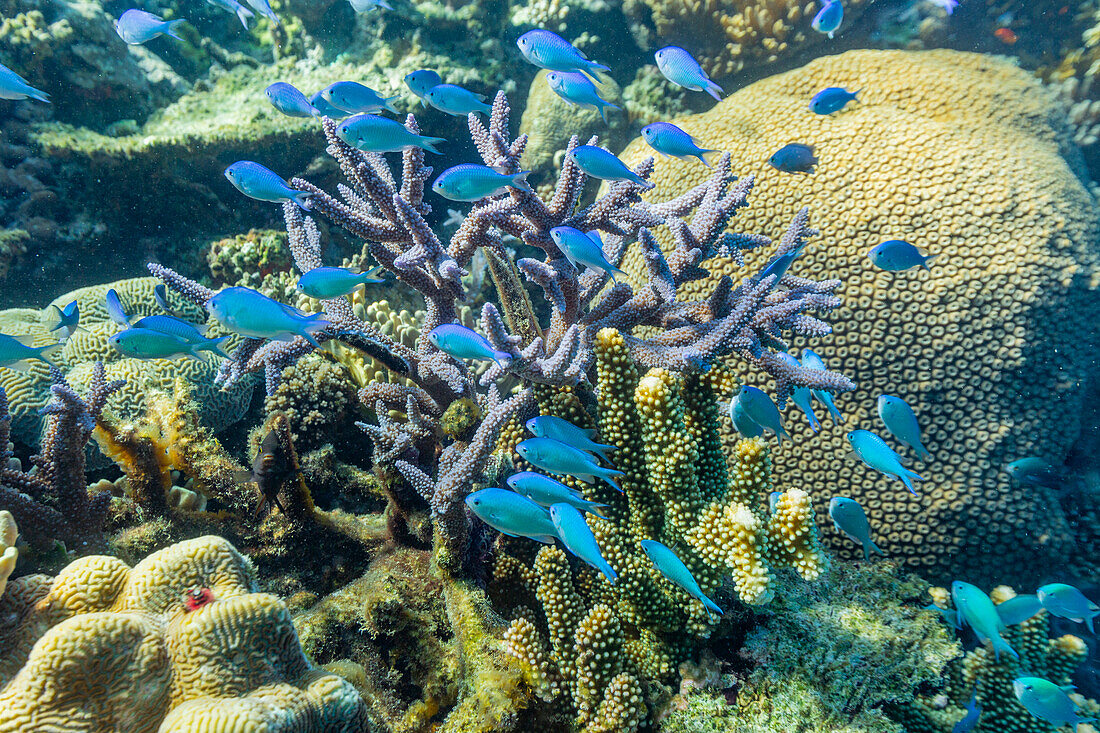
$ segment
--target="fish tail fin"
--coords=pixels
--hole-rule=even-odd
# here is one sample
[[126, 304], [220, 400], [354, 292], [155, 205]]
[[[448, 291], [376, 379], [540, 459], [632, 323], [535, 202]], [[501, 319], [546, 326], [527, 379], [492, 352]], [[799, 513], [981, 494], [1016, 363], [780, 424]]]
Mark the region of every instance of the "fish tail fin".
[[177, 34], [176, 29], [182, 24], [186, 22], [186, 19], [181, 18], [165, 22], [164, 34], [181, 41], [183, 40], [181, 36]]
[[301, 336], [317, 349], [322, 348], [314, 335], [332, 325], [329, 321], [325, 320], [325, 314], [319, 313], [308, 316], [300, 331], [297, 335]]
[[710, 95], [718, 101], [722, 101], [722, 95], [724, 92], [720, 86], [716, 83], [714, 81], [708, 80], [705, 89]]
[[201, 345], [204, 349], [224, 358], [228, 358], [227, 353], [221, 348], [223, 343], [229, 339], [231, 335], [226, 335], [218, 338], [208, 340]]
[[1001, 637], [995, 634], [993, 638], [990, 639], [990, 641], [995, 653], [995, 660], [999, 662], [999, 654], [1003, 651], [1009, 653], [1014, 659], [1019, 659], [1018, 653]]
[[38, 358], [50, 365], [50, 366], [58, 367], [51, 358], [64, 347], [62, 344], [58, 343], [45, 346], [38, 349]]
[[611, 464], [612, 462], [610, 458], [607, 454], [607, 451], [615, 449], [615, 446], [608, 446], [596, 444], [589, 449], [593, 453], [605, 462]]
[[588, 61], [585, 71], [596, 81], [602, 83], [603, 79], [598, 72], [602, 71], [610, 73], [610, 69], [608, 66], [592, 61]]
[[921, 263], [921, 268], [922, 266], [925, 270], [929, 270], [928, 263], [939, 256], [938, 254], [932, 254], [934, 255], [929, 255], [925, 257]]
[[619, 486], [614, 477], [623, 475], [623, 472], [614, 470], [607, 470], [606, 472], [601, 474], [600, 477], [603, 481], [621, 493], [624, 493], [622, 488]]
[[1091, 634], [1095, 635], [1094, 626], [1094, 615], [1092, 616], [1085, 616], [1085, 623], [1088, 630]]
[[712, 168], [711, 164], [706, 160], [705, 156], [707, 153], [718, 152], [711, 150], [702, 150], [692, 155], [695, 157], [707, 167]]
[[386, 0], [378, 0], [377, 5], [387, 10], [394, 11], [394, 7]]
[[868, 545], [865, 546], [865, 551], [869, 546], [869, 550], [883, 556], [886, 556], [886, 553], [880, 548], [877, 545], [872, 539], [868, 539]]
[[929, 451], [922, 445], [918, 444], [915, 448], [919, 458], [924, 461], [929, 461], [932, 457]]
[[238, 18], [246, 30], [248, 29], [248, 20], [255, 15], [248, 9], [241, 5], [236, 12]]
[[595, 507], [600, 506], [606, 506], [590, 502], [586, 502], [585, 511], [594, 516], [598, 518], [602, 519], [606, 521], [610, 521], [608, 517], [602, 514], [595, 510]]
[[852, 93], [851, 98], [852, 100], [859, 101], [858, 96], [863, 90], [863, 88], [861, 88], [856, 90], [856, 91]]
[[709, 611], [720, 616], [724, 615], [720, 607], [706, 596], [701, 593], [698, 599], [707, 609]]
[[393, 106], [393, 101], [399, 99], [401, 96], [393, 96], [391, 97], [383, 98], [383, 108], [392, 113], [397, 114], [397, 109]]
[[446, 142], [446, 139], [436, 137], [420, 136], [418, 141], [421, 148], [434, 154], [441, 154], [435, 147], [435, 145]]
[[821, 424], [814, 413], [812, 409], [807, 413], [807, 417], [810, 426], [813, 432], [817, 432], [821, 429]]
[[605, 559], [599, 569], [607, 578], [611, 584], [615, 584], [619, 576]]
[[903, 469], [904, 473], [898, 474], [898, 476], [906, 487], [909, 492], [915, 496], [919, 497], [919, 494], [914, 489], [912, 484], [910, 475], [916, 475], [904, 468]]
[[602, 104], [598, 105], [599, 113], [605, 124], [609, 124], [607, 113], [608, 108], [617, 111], [621, 109], [619, 106], [609, 102], [601, 100]]
[[307, 191], [296, 191], [292, 197], [292, 199], [303, 211], [310, 211], [312, 207], [310, 200], [313, 194]]
[[509, 185], [515, 188], [529, 192], [533, 192], [533, 190], [526, 179], [531, 171], [521, 171], [512, 176]]

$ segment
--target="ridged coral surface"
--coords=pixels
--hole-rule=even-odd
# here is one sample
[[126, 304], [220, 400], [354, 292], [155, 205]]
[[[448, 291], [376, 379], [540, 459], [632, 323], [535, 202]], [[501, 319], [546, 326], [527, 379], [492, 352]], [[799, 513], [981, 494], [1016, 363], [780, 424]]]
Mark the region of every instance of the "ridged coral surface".
[[[707, 147], [731, 152], [736, 173], [757, 176], [749, 206], [738, 215], [738, 226], [778, 237], [795, 212], [807, 205], [821, 234], [789, 270], [793, 276], [842, 278], [843, 305], [829, 316], [835, 333], [812, 346], [830, 367], [852, 377], [858, 390], [837, 400], [846, 421], [813, 435], [797, 407], [784, 412], [795, 441], [773, 451], [777, 472], [814, 489], [820, 517], [831, 494], [844, 494], [861, 501], [885, 553], [935, 577], [1004, 570], [1003, 557], [1013, 557], [1013, 575], [1053, 566], [1066, 555], [1072, 538], [1064, 516], [1044, 487], [1017, 488], [1002, 467], [1016, 458], [1037, 454], [1057, 463], [1080, 432], [1079, 415], [1096, 311], [1097, 221], [1095, 203], [1063, 155], [1068, 152], [1064, 114], [1050, 93], [1012, 63], [987, 56], [955, 52], [852, 51], [758, 82], [735, 93], [705, 114], [675, 121]], [[908, 464], [924, 477], [919, 499], [865, 465], [846, 461], [846, 431], [865, 427], [885, 434], [875, 410], [879, 394], [899, 395], [915, 409], [933, 459]], [[872, 246], [898, 237], [938, 255], [928, 270], [887, 273], [873, 267], [867, 255]], [[709, 174], [701, 163], [660, 159], [649, 199], [658, 202], [684, 192]], [[820, 162], [812, 176], [780, 172], [766, 164], [770, 155], [791, 141], [814, 145]], [[859, 101], [828, 117], [808, 112], [809, 99], [827, 85], [862, 90]], [[702, 294], [724, 273], [738, 282], [764, 265], [766, 253], [748, 255], [749, 269], [740, 269], [731, 261], [709, 261], [711, 277], [694, 284]], [[859, 550], [828, 528], [834, 552], [853, 560]], [[621, 156], [632, 165], [653, 152], [637, 140]], [[770, 388], [763, 374], [746, 370], [738, 375], [747, 383]], [[646, 272], [640, 257], [628, 258], [625, 269], [638, 278]]]

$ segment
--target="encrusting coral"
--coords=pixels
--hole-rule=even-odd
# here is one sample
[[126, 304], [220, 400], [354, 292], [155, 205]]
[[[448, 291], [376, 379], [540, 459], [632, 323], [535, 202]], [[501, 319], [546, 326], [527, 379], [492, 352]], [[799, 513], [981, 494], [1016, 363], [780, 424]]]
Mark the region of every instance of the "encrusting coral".
[[105, 725], [132, 732], [186, 733], [201, 730], [290, 730], [315, 733], [362, 730], [366, 722], [366, 709], [356, 690], [341, 677], [314, 668], [303, 655], [286, 606], [274, 596], [255, 592], [251, 563], [221, 537], [206, 536], [171, 546], [150, 556], [131, 569], [113, 556], [88, 556], [69, 565], [52, 579], [35, 574], [12, 580], [0, 603], [4, 620], [0, 632], [0, 732], [19, 733], [29, 730], [102, 731]]
[[[1010, 62], [989, 56], [940, 50], [927, 52], [855, 51], [816, 59], [804, 67], [757, 82], [734, 93], [707, 114], [674, 120], [705, 147], [731, 151], [733, 171], [756, 176], [754, 203], [738, 215], [754, 231], [777, 232], [801, 208], [809, 205], [826, 240], [812, 240], [789, 269], [790, 276], [816, 278], [828, 273], [844, 280], [844, 302], [829, 314], [834, 333], [813, 348], [829, 366], [851, 377], [859, 390], [836, 399], [845, 423], [826, 423], [815, 436], [798, 407], [788, 407], [783, 419], [794, 440], [772, 454], [779, 473], [800, 475], [805, 486], [838, 486], [864, 506], [881, 549], [934, 579], [981, 578], [995, 569], [1024, 575], [1060, 565], [1073, 543], [1066, 517], [1053, 493], [1041, 486], [1018, 488], [1003, 467], [1014, 459], [1036, 455], [1058, 466], [1079, 433], [1084, 385], [1095, 343], [1098, 222], [1095, 203], [1064, 156], [1065, 118], [1050, 92]], [[846, 432], [858, 427], [880, 431], [875, 402], [880, 394], [897, 395], [914, 408], [932, 459], [910, 465], [928, 481], [918, 484], [919, 498], [862, 464], [847, 462]], [[924, 270], [890, 273], [875, 268], [867, 256], [872, 246], [900, 237], [938, 257]], [[651, 201], [682, 195], [711, 174], [697, 161], [662, 160], [652, 175]], [[812, 176], [772, 170], [767, 158], [789, 141], [814, 145], [820, 162]], [[827, 117], [808, 112], [805, 101], [824, 86], [865, 87], [858, 101]], [[688, 285], [697, 296], [740, 266], [735, 260], [709, 260], [710, 277]], [[824, 535], [841, 558], [856, 559], [860, 549], [829, 527]], [[631, 252], [622, 267], [640, 281], [649, 276], [646, 259]], [[638, 139], [621, 156], [634, 165], [651, 153]], [[760, 386], [760, 371], [732, 365], [743, 382]], [[745, 257], [755, 264], [764, 258], [750, 251]]]
[[14, 570], [18, 557], [18, 551], [15, 545], [18, 534], [18, 529], [11, 513], [7, 511], [0, 511], [0, 597], [3, 596], [8, 578]]

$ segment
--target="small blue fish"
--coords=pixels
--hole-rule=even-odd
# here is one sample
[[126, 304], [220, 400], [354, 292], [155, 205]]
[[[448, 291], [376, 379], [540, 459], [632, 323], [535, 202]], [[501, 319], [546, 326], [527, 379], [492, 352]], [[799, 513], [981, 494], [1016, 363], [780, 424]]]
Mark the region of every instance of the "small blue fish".
[[887, 475], [900, 479], [911, 493], [915, 496], [919, 496], [912, 486], [911, 479], [924, 480], [921, 476], [903, 466], [900, 457], [878, 436], [866, 430], [855, 430], [848, 433], [847, 437], [855, 453], [866, 465]]
[[650, 560], [660, 573], [701, 603], [710, 612], [720, 616], [724, 614], [721, 609], [703, 593], [698, 583], [682, 560], [668, 547], [658, 541], [646, 539], [639, 543]]
[[21, 100], [29, 98], [48, 103], [50, 102], [48, 94], [37, 89], [28, 84], [25, 79], [6, 66], [0, 64], [0, 99], [11, 100]]
[[56, 332], [60, 341], [67, 341], [75, 331], [87, 331], [79, 325], [80, 312], [78, 302], [74, 300], [61, 309], [55, 305], [50, 306], [53, 312], [49, 318], [50, 332]]
[[1074, 586], [1061, 583], [1054, 583], [1038, 587], [1036, 594], [1044, 609], [1053, 615], [1080, 623], [1085, 623], [1090, 633], [1094, 633], [1094, 624], [1093, 619], [1100, 614], [1100, 606], [1090, 600]]
[[597, 88], [585, 74], [578, 72], [551, 71], [547, 74], [546, 79], [549, 86], [556, 94], [568, 103], [585, 107], [595, 108], [605, 123], [608, 123], [607, 109], [617, 110], [621, 108], [605, 100], [601, 97]]
[[1078, 715], [1076, 705], [1064, 689], [1045, 679], [1034, 677], [1021, 677], [1013, 681], [1013, 690], [1020, 703], [1034, 716], [1046, 721], [1055, 727], [1070, 725], [1075, 732], [1079, 723], [1092, 721], [1096, 718], [1083, 718]]
[[923, 607], [922, 610], [932, 611], [940, 614], [945, 622], [951, 627], [956, 629], [960, 628], [956, 611], [952, 609], [948, 609], [942, 608], [934, 604], [930, 604], [930, 605]]
[[1005, 626], [1017, 625], [1031, 618], [1044, 609], [1037, 595], [1030, 595], [1018, 595], [1002, 603], [996, 605], [997, 612]]
[[131, 9], [124, 12], [113, 24], [116, 32], [123, 41], [131, 45], [141, 45], [161, 35], [167, 35], [178, 40], [182, 40], [175, 30], [179, 25], [186, 22], [182, 19], [167, 21], [154, 14], [138, 9]]
[[920, 428], [912, 408], [902, 399], [892, 395], [880, 395], [877, 402], [878, 413], [887, 430], [897, 439], [914, 450], [922, 460], [931, 460], [931, 455], [922, 444]]
[[422, 104], [427, 105], [427, 94], [433, 88], [443, 83], [442, 79], [438, 73], [432, 70], [422, 69], [409, 73], [404, 77], [404, 81], [407, 86], [419, 100]]
[[618, 282], [614, 279], [616, 274], [625, 275], [623, 271], [608, 262], [604, 253], [602, 242], [598, 232], [594, 230], [586, 233], [569, 226], [559, 226], [551, 229], [550, 233], [552, 239], [572, 265], [579, 271], [584, 266], [610, 274], [613, 282]]
[[549, 477], [533, 472], [525, 471], [514, 474], [506, 480], [509, 487], [542, 506], [547, 507], [557, 503], [566, 503], [606, 520], [605, 516], [597, 512], [596, 508], [604, 507], [608, 505], [584, 499], [581, 492]]
[[445, 113], [457, 116], [466, 116], [473, 113], [491, 114], [492, 106], [484, 102], [484, 95], [475, 93], [456, 85], [448, 84], [439, 84], [428, 90], [425, 98], [428, 104]]
[[252, 161], [238, 161], [225, 169], [224, 175], [239, 191], [249, 197], [257, 200], [278, 203], [293, 201], [302, 209], [309, 210], [310, 206], [309, 198], [313, 194], [292, 188], [285, 180], [266, 167]]
[[736, 429], [743, 437], [748, 438], [758, 437], [764, 434], [764, 429], [756, 423], [746, 414], [743, 406], [740, 402], [740, 394], [735, 394], [731, 400], [729, 412], [731, 421]]
[[956, 609], [960, 624], [969, 625], [980, 640], [990, 640], [995, 653], [995, 659], [999, 661], [999, 654], [1004, 650], [1018, 660], [1019, 656], [1000, 635], [1005, 626], [996, 610], [995, 606], [986, 594], [974, 585], [961, 581], [955, 581], [951, 587], [952, 600]]
[[831, 39], [839, 28], [843, 20], [843, 7], [840, 0], [826, 0], [824, 6], [820, 9], [811, 22], [811, 27], [816, 31], [827, 35]]
[[871, 552], [876, 552], [881, 555], [886, 555], [872, 540], [869, 522], [864, 510], [858, 502], [848, 497], [834, 497], [830, 500], [829, 509], [829, 515], [837, 529], [862, 546], [864, 552], [865, 560], [869, 560]]
[[[823, 404], [825, 405], [834, 422], [839, 423], [844, 422], [840, 412], [834, 403], [831, 393], [821, 390], [811, 390], [814, 397]], [[825, 371], [826, 368], [822, 358], [810, 349], [803, 349], [801, 363], [804, 368], [816, 371]]]
[[248, 29], [248, 20], [254, 17], [254, 13], [236, 0], [205, 0], [211, 5], [236, 15], [246, 30]]
[[558, 417], [549, 415], [542, 415], [531, 419], [526, 422], [527, 429], [537, 437], [550, 438], [566, 444], [578, 449], [596, 454], [607, 463], [612, 462], [605, 452], [616, 450], [616, 446], [597, 443], [592, 439], [597, 434], [594, 429], [581, 428], [568, 421]]
[[[806, 415], [812, 430], [816, 433], [820, 428], [820, 424], [814, 412], [812, 403], [813, 397], [811, 390], [805, 387], [794, 386], [790, 401], [800, 408]], [[798, 360], [793, 356], [785, 352], [777, 352], [777, 356], [782, 360], [794, 367], [800, 367]]]
[[428, 335], [428, 341], [437, 348], [450, 356], [460, 359], [494, 360], [498, 365], [505, 366], [511, 362], [512, 358], [507, 352], [496, 350], [485, 337], [469, 328], [460, 324], [449, 323], [440, 325], [434, 328]]
[[617, 490], [621, 491], [614, 478], [624, 474], [620, 471], [600, 466], [590, 454], [550, 438], [538, 437], [520, 442], [516, 448], [516, 452], [534, 466], [558, 475], [570, 475], [586, 483], [591, 483], [598, 477]]
[[812, 174], [819, 161], [815, 156], [813, 146], [797, 143], [791, 143], [782, 147], [769, 158], [769, 164], [777, 170], [788, 173], [799, 173]]
[[958, 0], [930, 0], [933, 4], [943, 9], [946, 13], [949, 16], [953, 14], [954, 9], [956, 9], [959, 3]]
[[828, 115], [842, 110], [852, 100], [858, 101], [858, 95], [861, 90], [850, 92], [841, 87], [829, 87], [814, 95], [809, 105], [810, 112], [820, 115]]
[[460, 164], [444, 171], [433, 183], [432, 191], [453, 201], [474, 201], [506, 192], [509, 187], [531, 192], [530, 186], [525, 180], [530, 171], [522, 171], [512, 174], [504, 170], [476, 164]]
[[290, 117], [321, 117], [321, 112], [314, 107], [300, 90], [287, 82], [277, 82], [270, 85], [265, 89], [265, 93], [271, 104], [281, 113]]
[[655, 54], [656, 63], [663, 76], [672, 83], [692, 91], [705, 91], [717, 100], [721, 101], [722, 88], [716, 83], [712, 81], [693, 56], [683, 48], [675, 46], [668, 46], [658, 50]]
[[281, 25], [280, 21], [277, 15], [270, 6], [267, 0], [245, 0], [255, 11], [269, 20], [275, 25]]
[[386, 0], [349, 0], [350, 4], [357, 13], [367, 12], [376, 8], [382, 8], [390, 11], [394, 11], [393, 6]]
[[281, 341], [290, 341], [299, 335], [316, 348], [321, 348], [314, 335], [332, 325], [322, 313], [306, 314], [293, 307], [279, 302], [253, 289], [236, 286], [226, 288], [214, 295], [207, 303], [207, 311], [228, 330], [251, 338], [263, 338]]
[[667, 122], [654, 122], [642, 128], [641, 133], [643, 138], [649, 146], [662, 155], [685, 160], [695, 157], [709, 168], [711, 167], [704, 156], [717, 150], [700, 148], [692, 136], [677, 126]]
[[647, 189], [652, 189], [653, 185], [629, 169], [621, 160], [604, 148], [593, 145], [584, 145], [573, 148], [567, 156], [586, 174], [592, 177], [610, 181], [628, 180]]
[[203, 357], [197, 352], [201, 350], [198, 345], [188, 343], [172, 335], [148, 329], [132, 327], [116, 333], [108, 339], [108, 343], [120, 353], [129, 358], [144, 359], [173, 359], [183, 357], [203, 361]]
[[749, 386], [742, 386], [738, 394], [738, 403], [744, 410], [746, 416], [762, 428], [775, 434], [781, 444], [784, 437], [791, 439], [782, 424], [782, 416], [772, 399], [764, 392], [757, 388]]
[[220, 347], [230, 337], [209, 338], [205, 337], [205, 327], [201, 330], [188, 322], [170, 315], [154, 315], [141, 318], [133, 322], [132, 328], [150, 330], [172, 336], [182, 341], [192, 347], [194, 351], [208, 351], [224, 358], [228, 356]]
[[113, 288], [107, 290], [105, 297], [105, 306], [110, 319], [117, 324], [124, 327], [130, 326], [130, 319], [124, 309], [117, 293]]
[[537, 28], [524, 34], [517, 41], [517, 45], [525, 59], [538, 67], [556, 71], [587, 73], [597, 81], [603, 81], [597, 71], [610, 71], [609, 67], [588, 60], [584, 53], [577, 49], [570, 43], [553, 32]]
[[968, 733], [976, 727], [979, 721], [982, 709], [978, 703], [975, 690], [965, 707], [966, 715], [953, 726], [952, 733]]
[[335, 107], [326, 100], [324, 98], [322, 94], [324, 90], [321, 90], [309, 97], [308, 101], [322, 116], [329, 117], [333, 119], [342, 119], [349, 116], [349, 114]]
[[923, 255], [918, 248], [909, 243], [902, 240], [888, 240], [872, 248], [868, 254], [874, 265], [883, 270], [891, 272], [904, 271], [919, 266], [929, 270], [927, 263], [939, 255]]
[[396, 113], [391, 101], [399, 97], [384, 97], [374, 90], [362, 84], [351, 81], [338, 81], [320, 91], [322, 98], [335, 108], [349, 114], [375, 114], [383, 110]]
[[465, 500], [466, 506], [483, 521], [506, 535], [531, 538], [546, 544], [553, 544], [557, 534], [556, 527], [552, 522], [548, 511], [528, 498], [514, 492], [498, 488], [487, 488], [469, 494]]
[[1064, 473], [1039, 457], [1026, 457], [1012, 461], [1004, 468], [1012, 478], [1024, 486], [1043, 486], [1049, 488], [1058, 489], [1063, 486], [1065, 479]]
[[370, 284], [381, 284], [386, 281], [375, 276], [382, 272], [382, 267], [376, 267], [364, 272], [357, 273], [345, 268], [331, 267], [317, 267], [304, 274], [300, 277], [296, 287], [298, 291], [312, 298], [323, 300], [339, 298], [348, 295], [362, 286]]
[[603, 556], [599, 545], [580, 510], [568, 503], [556, 503], [548, 509], [558, 537], [569, 551], [604, 575], [612, 583], [616, 582], [618, 575]]
[[28, 370], [30, 361], [38, 360], [53, 366], [57, 366], [51, 361], [51, 356], [62, 348], [62, 344], [55, 344], [39, 347], [32, 346], [34, 336], [30, 335], [13, 336], [5, 334], [0, 334], [0, 367], [18, 371]]
[[360, 114], [343, 121], [336, 129], [337, 136], [347, 144], [361, 151], [379, 153], [398, 152], [415, 147], [437, 154], [436, 144], [447, 142], [442, 138], [425, 136], [410, 132], [404, 125], [396, 121], [369, 114]]

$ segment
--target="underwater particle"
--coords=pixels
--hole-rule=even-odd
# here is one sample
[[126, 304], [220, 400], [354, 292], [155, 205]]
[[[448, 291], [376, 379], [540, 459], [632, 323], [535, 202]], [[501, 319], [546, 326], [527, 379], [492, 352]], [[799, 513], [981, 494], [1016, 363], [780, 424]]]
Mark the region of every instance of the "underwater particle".
[[693, 56], [686, 50], [677, 46], [667, 46], [654, 53], [657, 66], [664, 77], [674, 84], [692, 91], [705, 91], [715, 99], [721, 102], [723, 90], [718, 84], [712, 81]]
[[281, 177], [266, 167], [251, 161], [238, 161], [225, 169], [224, 175], [239, 191], [249, 197], [257, 200], [278, 203], [293, 201], [301, 208], [307, 211], [310, 207], [309, 198], [312, 194], [294, 189]]
[[576, 72], [586, 72], [598, 82], [602, 81], [598, 71], [610, 71], [609, 67], [587, 59], [584, 53], [560, 36], [550, 31], [542, 29], [535, 29], [524, 34], [517, 39], [517, 45], [524, 58], [536, 66], [553, 71]]
[[21, 100], [29, 98], [49, 103], [49, 95], [31, 86], [25, 79], [9, 68], [0, 63], [0, 99], [11, 100]]
[[307, 340], [316, 348], [321, 348], [314, 335], [331, 325], [325, 318], [324, 313], [306, 314], [292, 307], [274, 300], [253, 289], [237, 286], [224, 288], [208, 301], [207, 308], [211, 315], [227, 329], [245, 336], [283, 341], [290, 341], [299, 336]]
[[1019, 660], [1019, 654], [1000, 636], [1005, 626], [988, 595], [975, 585], [961, 581], [953, 581], [951, 589], [951, 598], [957, 612], [957, 618], [960, 625], [968, 625], [979, 637], [990, 640], [997, 660], [1002, 650]]
[[1042, 586], [1036, 590], [1036, 594], [1043, 607], [1053, 615], [1080, 623], [1085, 623], [1090, 633], [1094, 633], [1094, 624], [1093, 619], [1100, 614], [1100, 606], [1090, 600], [1074, 586], [1061, 583], [1055, 583]]
[[569, 475], [591, 484], [597, 476], [616, 490], [621, 491], [614, 477], [625, 475], [620, 471], [603, 467], [589, 454], [553, 439], [537, 437], [520, 442], [515, 449], [518, 454], [534, 466], [558, 475]]
[[840, 0], [825, 0], [825, 4], [818, 12], [812, 20], [811, 27], [816, 31], [820, 33], [825, 34], [831, 39], [839, 28], [843, 20], [843, 6]]
[[771, 166], [780, 171], [790, 173], [801, 173], [812, 174], [819, 160], [814, 156], [814, 146], [797, 143], [788, 143], [770, 156], [768, 161]]
[[425, 69], [421, 69], [412, 72], [406, 75], [403, 80], [406, 85], [419, 100], [421, 104], [428, 105], [427, 96], [428, 92], [437, 85], [444, 83], [439, 74], [433, 70]]
[[618, 110], [622, 108], [603, 99], [595, 85], [584, 73], [577, 72], [550, 71], [546, 76], [547, 83], [554, 92], [568, 103], [596, 109], [605, 123], [608, 122], [607, 109]]
[[479, 518], [502, 533], [511, 536], [531, 538], [543, 543], [553, 545], [557, 532], [556, 528], [547, 509], [542, 507], [530, 499], [515, 492], [497, 488], [488, 488], [473, 492], [466, 497], [465, 504]]
[[113, 22], [114, 27], [120, 38], [130, 45], [141, 45], [161, 35], [167, 35], [178, 40], [182, 40], [176, 32], [176, 28], [186, 20], [178, 19], [167, 21], [154, 14], [138, 9], [129, 9]]
[[346, 81], [338, 81], [323, 89], [320, 93], [323, 99], [331, 105], [347, 114], [375, 114], [384, 110], [396, 113], [391, 101], [399, 97], [384, 97], [374, 90], [358, 82]]
[[484, 95], [472, 92], [456, 85], [442, 83], [432, 87], [426, 94], [425, 98], [429, 105], [442, 112], [456, 116], [466, 116], [473, 113], [491, 114], [492, 107], [484, 101]]
[[557, 536], [569, 551], [604, 575], [610, 583], [614, 584], [618, 578], [617, 574], [604, 557], [597, 541], [580, 510], [570, 504], [557, 502], [548, 509]]
[[494, 349], [486, 338], [472, 329], [457, 323], [439, 325], [428, 334], [429, 342], [443, 352], [455, 358], [466, 359], [492, 360], [498, 364], [506, 364], [512, 361], [512, 357], [509, 353]]
[[626, 275], [623, 271], [608, 262], [604, 253], [602, 240], [597, 229], [587, 233], [568, 226], [559, 226], [551, 229], [550, 234], [554, 242], [577, 271], [581, 272], [583, 266], [598, 271], [608, 273], [615, 283], [615, 275]]
[[541, 506], [548, 507], [557, 503], [567, 503], [581, 510], [586, 511], [602, 519], [608, 519], [597, 512], [595, 508], [608, 506], [607, 504], [591, 501], [584, 499], [580, 491], [544, 475], [529, 471], [524, 471], [512, 475], [506, 479], [507, 485], [515, 491], [525, 496]]
[[420, 148], [432, 153], [440, 154], [434, 146], [447, 141], [442, 138], [425, 136], [411, 132], [402, 123], [370, 114], [361, 114], [340, 122], [336, 129], [337, 136], [347, 144], [361, 151], [377, 153], [398, 152], [414, 147]]
[[286, 82], [276, 82], [265, 88], [265, 94], [274, 108], [286, 116], [299, 118], [320, 117], [321, 113], [312, 105], [302, 92], [292, 85]]
[[697, 159], [709, 168], [711, 167], [704, 157], [706, 153], [719, 152], [712, 149], [705, 149], [700, 147], [693, 137], [677, 126], [667, 122], [654, 122], [642, 128], [641, 134], [646, 143], [661, 155], [686, 160], [693, 157]]
[[584, 173], [592, 177], [610, 181], [630, 181], [648, 190], [653, 186], [623, 163], [619, 158], [605, 149], [595, 145], [581, 145], [573, 148], [568, 154], [568, 158], [574, 162]]
[[919, 266], [929, 271], [928, 263], [938, 255], [923, 255], [917, 247], [903, 240], [888, 240], [872, 248], [869, 253], [869, 257], [875, 266], [885, 271], [894, 272], [904, 271]]
[[818, 115], [828, 115], [842, 110], [851, 101], [858, 101], [857, 96], [861, 90], [850, 92], [841, 87], [829, 87], [813, 95], [808, 109]]
[[782, 423], [782, 416], [771, 397], [758, 388], [745, 385], [741, 387], [737, 395], [737, 404], [751, 421], [762, 428], [775, 434], [781, 445], [784, 437], [791, 440]]
[[1020, 677], [1013, 681], [1013, 690], [1020, 703], [1033, 715], [1048, 722], [1056, 727], [1071, 725], [1075, 731], [1079, 723], [1092, 721], [1096, 718], [1078, 717], [1076, 705], [1063, 689], [1048, 680], [1035, 677]]
[[296, 289], [307, 296], [321, 300], [333, 299], [349, 295], [360, 287], [372, 284], [383, 284], [385, 280], [377, 277], [384, 269], [379, 266], [363, 272], [354, 272], [346, 268], [334, 267], [317, 267], [303, 274], [296, 283]]
[[578, 449], [596, 454], [607, 463], [612, 463], [606, 452], [616, 450], [616, 446], [598, 443], [592, 439], [598, 434], [595, 429], [582, 428], [562, 418], [552, 415], [541, 415], [526, 421], [526, 427], [534, 436], [554, 439]]
[[438, 176], [431, 186], [434, 192], [451, 200], [458, 201], [474, 201], [503, 193], [510, 187], [531, 192], [531, 188], [525, 180], [530, 171], [511, 173], [496, 170], [487, 166], [476, 164], [461, 164], [447, 169]]
[[254, 17], [254, 13], [236, 0], [205, 0], [208, 4], [226, 11], [235, 15], [240, 21], [245, 29], [248, 30], [248, 20]]
[[704, 594], [690, 571], [680, 558], [670, 549], [660, 542], [648, 539], [639, 541], [643, 550], [660, 573], [691, 596], [702, 603], [707, 610], [718, 615], [723, 615], [722, 610]]
[[869, 560], [872, 551], [882, 555], [886, 555], [874, 542], [871, 536], [870, 524], [863, 508], [857, 501], [847, 497], [834, 497], [830, 500], [828, 513], [836, 528], [862, 546], [865, 560]]
[[921, 431], [915, 414], [912, 409], [905, 401], [898, 397], [890, 395], [880, 395], [877, 401], [878, 414], [888, 431], [898, 440], [913, 449], [922, 460], [931, 460], [931, 454], [923, 445], [921, 439]]
[[33, 336], [29, 335], [12, 336], [0, 333], [0, 367], [15, 370], [25, 370], [31, 361], [42, 361], [52, 366], [56, 366], [51, 359], [52, 355], [61, 350], [62, 344], [54, 344], [38, 347], [32, 346]]

